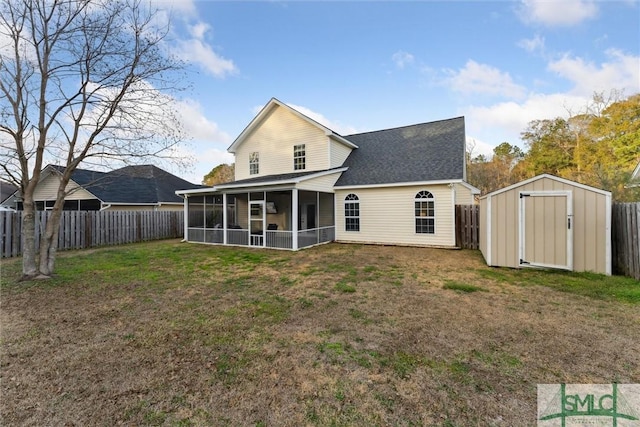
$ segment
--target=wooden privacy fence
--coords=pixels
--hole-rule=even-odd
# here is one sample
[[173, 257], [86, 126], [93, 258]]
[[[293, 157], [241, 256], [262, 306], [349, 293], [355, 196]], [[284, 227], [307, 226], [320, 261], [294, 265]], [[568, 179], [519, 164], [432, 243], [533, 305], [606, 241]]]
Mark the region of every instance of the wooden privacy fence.
[[456, 246], [465, 249], [479, 249], [480, 215], [479, 205], [455, 205], [455, 212]]
[[613, 273], [633, 277], [640, 281], [640, 203], [615, 203], [612, 207], [612, 267]]
[[[94, 247], [182, 237], [184, 215], [183, 211], [63, 211], [60, 223], [58, 242], [58, 250], [81, 249]], [[22, 242], [21, 235], [22, 217], [21, 213], [0, 212], [0, 258], [14, 257], [20, 255], [22, 251]], [[36, 246], [39, 247], [40, 230], [45, 228], [51, 212], [36, 212]]]

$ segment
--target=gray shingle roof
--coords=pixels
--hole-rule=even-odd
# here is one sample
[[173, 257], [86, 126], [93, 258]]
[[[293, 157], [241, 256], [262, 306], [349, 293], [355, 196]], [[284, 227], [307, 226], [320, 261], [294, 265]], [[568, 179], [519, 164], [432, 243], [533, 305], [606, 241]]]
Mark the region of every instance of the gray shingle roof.
[[463, 117], [346, 136], [344, 138], [356, 144], [359, 148], [353, 150], [343, 165], [349, 167], [337, 181], [336, 186], [343, 186], [389, 184], [412, 182], [451, 180], [460, 180], [464, 178], [465, 156], [465, 126]]
[[[152, 165], [139, 165], [135, 166], [128, 166], [106, 173], [77, 168], [73, 173], [71, 179], [105, 203], [136, 203], [149, 204], [174, 202], [182, 204], [183, 198], [175, 194], [176, 190], [203, 188], [204, 186], [191, 183]], [[57, 166], [52, 166], [61, 173], [65, 168]]]

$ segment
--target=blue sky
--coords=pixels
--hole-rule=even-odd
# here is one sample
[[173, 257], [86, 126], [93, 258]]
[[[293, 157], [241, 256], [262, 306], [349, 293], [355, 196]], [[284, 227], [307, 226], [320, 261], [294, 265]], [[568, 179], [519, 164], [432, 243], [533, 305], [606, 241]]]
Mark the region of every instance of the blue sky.
[[193, 182], [200, 182], [204, 174], [220, 163], [234, 161], [226, 149], [269, 99], [274, 96], [341, 134], [355, 133], [465, 116], [468, 144], [474, 154], [489, 154], [493, 147], [505, 141], [521, 146], [520, 134], [531, 120], [575, 114], [585, 108], [593, 93], [622, 90], [625, 97], [640, 91], [640, 1], [555, 0], [551, 1], [430, 1], [386, 2], [372, 1], [278, 2], [158, 0], [156, 6], [171, 11], [172, 32], [168, 41], [174, 52], [188, 62], [192, 88], [179, 99], [185, 131], [191, 142], [183, 149], [197, 159], [190, 171], [176, 173]]

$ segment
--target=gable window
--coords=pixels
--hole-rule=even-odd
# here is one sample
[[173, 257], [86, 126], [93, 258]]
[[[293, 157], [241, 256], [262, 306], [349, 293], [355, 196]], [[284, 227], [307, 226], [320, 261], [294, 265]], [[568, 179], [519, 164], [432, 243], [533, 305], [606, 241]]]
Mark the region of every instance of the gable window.
[[294, 170], [304, 170], [306, 167], [306, 151], [305, 144], [301, 144], [299, 145], [294, 145], [293, 152], [294, 150]]
[[357, 195], [353, 194], [350, 194], [345, 197], [345, 231], [359, 231], [360, 226], [359, 217], [359, 199]]
[[252, 175], [259, 174], [259, 152], [251, 152], [249, 158], [249, 173]]
[[434, 196], [428, 191], [421, 191], [415, 195], [415, 225], [416, 233], [433, 234], [435, 233], [435, 203]]

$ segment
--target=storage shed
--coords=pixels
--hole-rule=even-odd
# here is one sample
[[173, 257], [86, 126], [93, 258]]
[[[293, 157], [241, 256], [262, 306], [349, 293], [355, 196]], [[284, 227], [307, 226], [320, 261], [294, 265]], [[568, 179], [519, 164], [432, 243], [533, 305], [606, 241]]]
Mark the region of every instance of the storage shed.
[[576, 271], [589, 271], [611, 275], [611, 193], [606, 191], [547, 174], [543, 174], [490, 193], [480, 198], [480, 249], [488, 265], [518, 268], [527, 267], [555, 268]]

